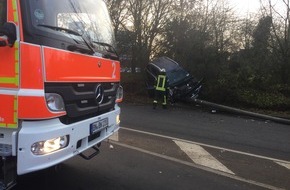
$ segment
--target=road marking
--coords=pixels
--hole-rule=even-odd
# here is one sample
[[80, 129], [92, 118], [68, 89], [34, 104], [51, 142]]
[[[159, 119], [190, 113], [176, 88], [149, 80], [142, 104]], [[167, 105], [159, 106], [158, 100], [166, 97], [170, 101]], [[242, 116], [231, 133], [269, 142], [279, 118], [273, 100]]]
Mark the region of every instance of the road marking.
[[117, 141], [118, 143], [119, 139], [119, 131], [115, 132], [114, 133], [114, 134], [109, 137], [109, 140]]
[[111, 143], [119, 146], [137, 151], [154, 156], [167, 160], [181, 164], [189, 166], [195, 168], [199, 169], [225, 177], [236, 180], [242, 182], [246, 183], [260, 187], [273, 190], [284, 190], [281, 188], [266, 184], [251, 180], [246, 179], [238, 176], [227, 173], [213, 169], [200, 165], [198, 165], [194, 163], [181, 160], [168, 156], [160, 154], [153, 152], [140, 148], [125, 144], [115, 141], [111, 141]]
[[234, 175], [236, 175], [235, 174], [220, 162], [203, 148], [200, 146], [195, 144], [174, 140], [174, 141], [181, 149], [181, 150], [185, 152], [195, 164], [201, 165], [207, 167], [224, 172]]
[[178, 141], [190, 143], [202, 146], [207, 147], [224, 151], [226, 151], [234, 153], [240, 154], [257, 158], [259, 158], [276, 162], [279, 162], [285, 164], [290, 164], [290, 161], [283, 160], [270, 157], [263, 156], [245, 152], [235, 150], [221, 147], [211, 145], [197, 142], [193, 141], [186, 140], [169, 136], [152, 133], [144, 131], [137, 130], [124, 127], [121, 127], [121, 129], [129, 131], [131, 131], [144, 134], [150, 135], [154, 136], [168, 139], [172, 140], [176, 140]]
[[276, 163], [290, 170], [290, 164], [288, 163], [278, 162], [274, 162]]

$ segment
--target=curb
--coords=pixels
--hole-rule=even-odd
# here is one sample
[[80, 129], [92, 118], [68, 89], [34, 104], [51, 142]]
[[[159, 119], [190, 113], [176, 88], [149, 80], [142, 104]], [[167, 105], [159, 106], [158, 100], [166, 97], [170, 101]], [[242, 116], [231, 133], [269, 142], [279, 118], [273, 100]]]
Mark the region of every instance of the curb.
[[290, 120], [278, 117], [275, 117], [267, 115], [256, 113], [239, 109], [222, 105], [217, 104], [202, 100], [196, 99], [194, 99], [189, 101], [194, 102], [196, 102], [195, 103], [212, 107], [222, 110], [227, 111], [244, 115], [246, 115], [259, 118], [268, 120], [273, 121], [279, 123], [290, 125]]

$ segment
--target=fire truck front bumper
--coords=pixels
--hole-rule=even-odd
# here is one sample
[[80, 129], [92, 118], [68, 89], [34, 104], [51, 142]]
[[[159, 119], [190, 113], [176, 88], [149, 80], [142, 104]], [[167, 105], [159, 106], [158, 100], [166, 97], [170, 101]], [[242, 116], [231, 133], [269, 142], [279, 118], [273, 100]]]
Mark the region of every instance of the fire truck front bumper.
[[62, 124], [58, 118], [54, 119], [39, 121], [23, 121], [21, 130], [19, 132], [17, 145], [17, 174], [20, 175], [47, 168], [53, 166], [73, 157], [94, 146], [106, 139], [119, 129], [120, 108], [116, 104], [115, 110], [92, 118], [68, 125]]

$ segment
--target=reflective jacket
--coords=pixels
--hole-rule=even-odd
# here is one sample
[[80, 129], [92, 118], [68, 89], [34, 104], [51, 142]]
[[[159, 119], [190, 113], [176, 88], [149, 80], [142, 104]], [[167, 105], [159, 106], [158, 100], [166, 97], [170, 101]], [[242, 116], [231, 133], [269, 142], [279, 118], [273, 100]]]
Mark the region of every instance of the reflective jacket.
[[158, 75], [156, 86], [155, 85], [156, 90], [160, 91], [164, 91], [164, 93], [167, 89], [167, 79], [166, 75], [162, 74]]

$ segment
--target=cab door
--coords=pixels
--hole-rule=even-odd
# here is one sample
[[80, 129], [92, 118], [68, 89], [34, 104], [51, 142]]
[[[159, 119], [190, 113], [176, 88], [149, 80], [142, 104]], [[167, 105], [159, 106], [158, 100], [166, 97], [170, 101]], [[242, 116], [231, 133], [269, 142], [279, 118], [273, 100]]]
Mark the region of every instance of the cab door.
[[[3, 128], [18, 128], [18, 118], [17, 109], [18, 111], [17, 102], [17, 96], [19, 88], [19, 42], [20, 41], [16, 40], [12, 47], [3, 45], [0, 48], [0, 131], [2, 127]], [[0, 0], [0, 29], [6, 23], [8, 22], [14, 25], [18, 28], [18, 19], [17, 4], [17, 0]], [[4, 34], [0, 32], [0, 38], [4, 39]], [[17, 36], [16, 35], [16, 39], [19, 39]]]

